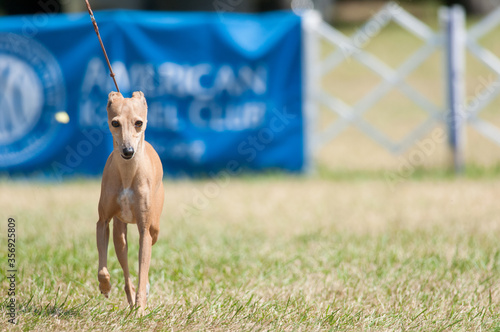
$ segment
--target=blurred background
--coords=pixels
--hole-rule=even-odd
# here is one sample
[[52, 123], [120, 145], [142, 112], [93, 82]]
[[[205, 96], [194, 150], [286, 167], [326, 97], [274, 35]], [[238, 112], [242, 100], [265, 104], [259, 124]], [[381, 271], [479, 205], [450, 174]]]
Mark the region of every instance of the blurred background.
[[[121, 1], [105, 0], [95, 0], [91, 2], [94, 10], [124, 9], [177, 12], [256, 13], [293, 10], [297, 12], [307, 9], [316, 9], [324, 20], [343, 35], [353, 37], [366, 29], [369, 20], [387, 5], [387, 1], [307, 0], [242, 0], [188, 1], [132, 0]], [[393, 171], [398, 172], [415, 152], [415, 145], [409, 145], [402, 149], [389, 149], [370, 137], [361, 126], [348, 125], [332, 138], [316, 143], [309, 153], [313, 155], [313, 168], [322, 172], [334, 174]], [[392, 142], [400, 142], [429, 119], [429, 114], [395, 87], [362, 114], [362, 119], [382, 133]], [[318, 87], [350, 106], [354, 106], [385, 80], [355, 57], [347, 55], [338, 66], [320, 75]], [[395, 71], [428, 42], [391, 20], [362, 42], [359, 48], [379, 59]], [[500, 101], [497, 97], [498, 73], [467, 50], [465, 57], [465, 102], [472, 102], [480, 91], [494, 91], [488, 103], [480, 113], [479, 118], [489, 123], [495, 131], [500, 125]], [[442, 1], [422, 0], [397, 2], [398, 5], [437, 34], [441, 31], [438, 11], [441, 6], [462, 5], [467, 16], [466, 26], [472, 27], [497, 8], [500, 0], [448, 0]], [[446, 114], [446, 87], [442, 48], [436, 48], [416, 69], [403, 78], [405, 82], [438, 110]], [[474, 128], [467, 127], [465, 158], [467, 165], [472, 169], [484, 168], [492, 170], [500, 169], [500, 149], [497, 141]], [[85, 12], [85, 1], [46, 0], [25, 0], [13, 1], [1, 0], [0, 11], [3, 15], [51, 13], [72, 13]], [[417, 162], [413, 170], [446, 170], [450, 168], [451, 158], [447, 139], [440, 141], [433, 153]], [[312, 131], [319, 136], [341, 120], [340, 112], [332, 112], [331, 107], [318, 103]], [[500, 55], [500, 45], [494, 40], [500, 29], [495, 26], [477, 40], [477, 44], [495, 56]], [[319, 43], [318, 61], [326, 61], [329, 56], [343, 48], [329, 42], [327, 38], [320, 38]], [[442, 128], [446, 133], [446, 127], [437, 122], [415, 140], [415, 144], [431, 137], [435, 128]], [[300, 170], [310, 169], [308, 165], [295, 167]]]
[[[120, 9], [186, 11], [217, 11], [217, 4], [231, 6], [235, 12], [258, 12], [290, 9], [294, 6], [313, 7], [321, 12], [323, 16], [329, 20], [342, 20], [344, 15], [349, 16], [345, 11], [357, 7], [357, 13], [349, 14], [363, 16], [371, 9], [381, 6], [385, 1], [377, 0], [248, 0], [214, 1], [190, 0], [183, 1], [153, 0], [95, 0], [90, 4], [96, 9]], [[21, 0], [17, 1], [7, 0], [1, 0], [0, 7], [3, 13], [7, 15], [22, 14], [34, 14], [40, 11], [40, 2], [47, 3], [54, 7], [54, 12], [76, 12], [85, 10], [85, 1], [63, 0], [40, 1], [36, 0]], [[411, 5], [423, 7], [436, 4], [448, 5], [457, 4], [464, 6], [468, 13], [482, 15], [496, 8], [500, 2], [496, 0], [417, 0], [413, 1], [400, 1], [400, 5]]]

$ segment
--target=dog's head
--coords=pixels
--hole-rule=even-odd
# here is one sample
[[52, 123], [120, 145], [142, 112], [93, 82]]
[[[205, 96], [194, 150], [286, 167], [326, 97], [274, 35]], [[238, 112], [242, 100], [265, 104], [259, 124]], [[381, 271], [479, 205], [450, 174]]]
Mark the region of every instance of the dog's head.
[[143, 93], [139, 91], [135, 91], [131, 98], [124, 98], [120, 92], [111, 92], [108, 97], [107, 109], [108, 117], [108, 125], [113, 137], [115, 150], [120, 153], [121, 157], [127, 160], [132, 159], [138, 149], [139, 145], [143, 138], [147, 123], [147, 104]]

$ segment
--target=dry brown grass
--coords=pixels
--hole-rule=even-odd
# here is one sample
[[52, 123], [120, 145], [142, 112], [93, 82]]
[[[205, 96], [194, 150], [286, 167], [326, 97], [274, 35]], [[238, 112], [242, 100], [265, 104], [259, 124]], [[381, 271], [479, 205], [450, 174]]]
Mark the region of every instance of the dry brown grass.
[[[19, 274], [18, 279], [19, 329], [52, 330], [101, 329], [110, 330], [157, 328], [164, 330], [236, 330], [245, 329], [312, 330], [407, 329], [438, 330], [452, 324], [456, 330], [498, 329], [500, 251], [497, 240], [500, 235], [500, 223], [496, 199], [500, 193], [499, 181], [495, 179], [472, 180], [464, 179], [406, 180], [392, 187], [384, 179], [361, 180], [332, 180], [316, 176], [309, 178], [271, 177], [231, 179], [216, 195], [205, 196], [201, 194], [214, 186], [212, 181], [166, 181], [166, 197], [159, 242], [153, 249], [151, 280], [153, 290], [149, 303], [149, 316], [142, 320], [128, 313], [120, 269], [111, 248], [110, 260], [113, 288], [110, 300], [98, 296], [96, 276], [95, 222], [99, 183], [92, 181], [55, 185], [4, 182], [0, 186], [0, 209], [17, 220]], [[130, 226], [130, 260], [137, 261], [137, 231]], [[192, 204], [195, 197], [207, 198], [207, 205]], [[0, 257], [3, 262], [6, 257], [2, 248]], [[54, 302], [59, 289], [60, 301]]]

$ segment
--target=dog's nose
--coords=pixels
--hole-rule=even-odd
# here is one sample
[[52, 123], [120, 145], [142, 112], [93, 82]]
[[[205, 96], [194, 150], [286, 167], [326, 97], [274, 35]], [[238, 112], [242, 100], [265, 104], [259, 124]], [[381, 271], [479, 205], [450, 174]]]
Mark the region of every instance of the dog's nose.
[[134, 149], [131, 147], [127, 147], [123, 148], [123, 155], [126, 157], [132, 157], [134, 153]]

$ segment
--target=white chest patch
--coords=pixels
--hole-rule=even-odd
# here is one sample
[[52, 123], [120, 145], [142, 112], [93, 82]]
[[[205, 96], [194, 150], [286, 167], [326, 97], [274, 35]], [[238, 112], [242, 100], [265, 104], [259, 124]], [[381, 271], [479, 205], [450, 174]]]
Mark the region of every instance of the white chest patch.
[[119, 215], [123, 222], [130, 223], [134, 222], [133, 221], [133, 217], [131, 208], [133, 201], [133, 191], [129, 188], [125, 188], [118, 197], [118, 203], [120, 207], [120, 211], [121, 210]]

